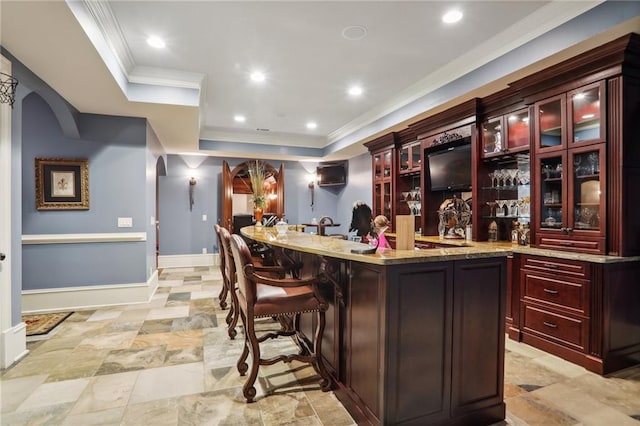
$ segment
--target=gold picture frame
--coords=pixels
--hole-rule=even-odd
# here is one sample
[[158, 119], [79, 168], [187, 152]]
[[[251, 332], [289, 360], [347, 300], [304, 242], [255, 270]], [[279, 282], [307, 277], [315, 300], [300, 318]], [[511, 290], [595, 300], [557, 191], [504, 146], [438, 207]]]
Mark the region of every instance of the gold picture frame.
[[35, 158], [35, 186], [36, 206], [37, 210], [89, 210], [89, 202], [88, 159], [39, 158]]

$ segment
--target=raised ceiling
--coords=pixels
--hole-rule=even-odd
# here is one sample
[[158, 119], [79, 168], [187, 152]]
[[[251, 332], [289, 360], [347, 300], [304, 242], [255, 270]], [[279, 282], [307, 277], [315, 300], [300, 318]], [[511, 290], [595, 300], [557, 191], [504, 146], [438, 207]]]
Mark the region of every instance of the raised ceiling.
[[[81, 112], [146, 117], [168, 153], [232, 156], [261, 155], [268, 157], [323, 159], [346, 157], [365, 151], [361, 142], [380, 130], [412, 117], [408, 105], [597, 6], [601, 1], [476, 1], [458, 2], [432, 1], [61, 1], [1, 1], [2, 45]], [[441, 14], [455, 6], [464, 13], [463, 20], [450, 26], [441, 22]], [[165, 49], [152, 49], [145, 40], [153, 34], [166, 40]], [[260, 85], [247, 78], [255, 68], [266, 72], [266, 80]], [[364, 94], [352, 99], [345, 91], [352, 84], [361, 84]], [[235, 114], [247, 118], [243, 123], [234, 121]], [[318, 123], [315, 129], [305, 128], [308, 121]], [[433, 99], [433, 104], [449, 99]]]

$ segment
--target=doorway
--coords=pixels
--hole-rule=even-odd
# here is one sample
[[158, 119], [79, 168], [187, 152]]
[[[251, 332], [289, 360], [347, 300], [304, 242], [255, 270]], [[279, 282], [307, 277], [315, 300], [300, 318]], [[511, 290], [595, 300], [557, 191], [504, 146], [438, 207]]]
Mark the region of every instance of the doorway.
[[[230, 233], [234, 233], [234, 194], [251, 194], [252, 192], [248, 177], [249, 165], [249, 161], [241, 163], [231, 170], [227, 162], [223, 160], [222, 179], [221, 225], [228, 229]], [[270, 190], [268, 199], [269, 203], [265, 211], [265, 214], [269, 213], [281, 218], [284, 213], [284, 167], [282, 163], [277, 171], [271, 164], [265, 162], [264, 166], [268, 177], [273, 179], [273, 183]], [[237, 198], [235, 203], [239, 202]]]

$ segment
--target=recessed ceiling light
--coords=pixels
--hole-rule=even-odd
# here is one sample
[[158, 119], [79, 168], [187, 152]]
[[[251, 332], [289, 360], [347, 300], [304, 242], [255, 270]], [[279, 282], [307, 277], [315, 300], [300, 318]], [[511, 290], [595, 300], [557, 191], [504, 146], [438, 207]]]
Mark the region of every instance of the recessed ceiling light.
[[359, 86], [351, 86], [348, 90], [349, 95], [354, 96], [359, 96], [363, 93], [363, 89]]
[[147, 39], [147, 43], [151, 46], [158, 49], [165, 48], [166, 44], [165, 43], [161, 38], [155, 36], [151, 36]]
[[265, 74], [259, 71], [255, 71], [251, 73], [250, 77], [252, 81], [257, 82], [262, 82], [264, 81], [266, 77]]
[[442, 21], [445, 23], [449, 24], [457, 22], [461, 20], [463, 15], [461, 11], [457, 10], [454, 9], [447, 12], [442, 16]]
[[312, 130], [312, 129], [316, 129], [317, 127], [317, 123], [313, 122], [307, 122], [306, 126], [308, 130], [309, 129]]
[[241, 123], [246, 121], [246, 117], [242, 115], [236, 115], [235, 114], [234, 119], [236, 122], [241, 122]]

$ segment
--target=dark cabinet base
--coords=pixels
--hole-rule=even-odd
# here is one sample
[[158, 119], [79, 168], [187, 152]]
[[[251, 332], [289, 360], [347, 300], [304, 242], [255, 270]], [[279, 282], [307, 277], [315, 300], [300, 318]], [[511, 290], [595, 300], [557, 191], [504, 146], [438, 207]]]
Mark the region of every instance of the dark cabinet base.
[[629, 260], [612, 263], [594, 263], [540, 256], [516, 255], [512, 264], [520, 266], [521, 275], [511, 274], [511, 304], [519, 306], [511, 320], [507, 320], [510, 338], [529, 344], [602, 375], [635, 365], [640, 363], [640, 286], [638, 280], [640, 273], [640, 260]]
[[385, 266], [348, 262], [347, 284], [342, 295], [345, 309], [344, 346], [331, 364], [344, 366], [345, 371], [333, 370], [336, 381], [335, 393], [359, 424], [491, 424], [505, 419], [505, 406], [503, 400], [506, 276], [506, 258], [489, 258], [485, 259]]

